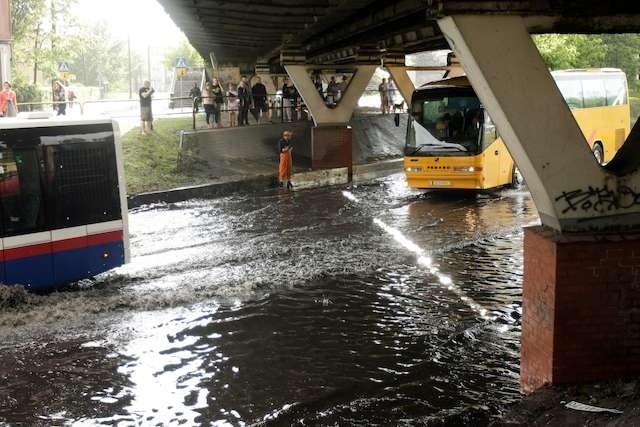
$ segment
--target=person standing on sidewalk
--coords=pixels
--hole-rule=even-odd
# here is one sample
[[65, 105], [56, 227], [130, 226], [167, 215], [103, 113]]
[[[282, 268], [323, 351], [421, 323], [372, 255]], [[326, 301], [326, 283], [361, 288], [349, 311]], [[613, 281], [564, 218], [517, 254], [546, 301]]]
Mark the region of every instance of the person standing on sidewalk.
[[202, 94], [199, 86], [198, 83], [194, 83], [194, 85], [191, 89], [189, 93], [189, 95], [192, 100], [192, 105], [194, 109], [196, 114], [199, 112], [199, 106], [202, 100], [202, 98], [201, 100]]
[[65, 88], [60, 81], [55, 81], [53, 88], [53, 94], [54, 108], [57, 112], [58, 116], [62, 115], [66, 115], [66, 97]]
[[202, 93], [203, 103], [206, 124], [209, 129], [213, 128], [216, 122], [215, 111], [215, 98], [213, 93], [212, 82], [206, 81], [204, 89]]
[[226, 94], [227, 104], [227, 108], [229, 115], [229, 127], [234, 127], [238, 124], [236, 122], [239, 109], [238, 89], [236, 85], [232, 83], [229, 83], [228, 90]]
[[278, 141], [279, 163], [279, 174], [278, 178], [280, 187], [284, 186], [285, 180], [287, 189], [292, 189], [293, 187], [291, 182], [292, 170], [292, 152], [291, 139], [293, 135], [292, 130], [285, 130], [282, 134], [282, 138]]
[[4, 81], [2, 90], [0, 93], [0, 115], [4, 117], [16, 117], [18, 111], [17, 102], [17, 98], [16, 93], [12, 89], [10, 82]]
[[249, 125], [249, 120], [248, 118], [250, 109], [252, 104], [252, 99], [251, 90], [246, 76], [242, 76], [241, 81], [238, 87], [239, 113], [238, 126]]
[[255, 114], [257, 117], [258, 123], [262, 122], [263, 116], [268, 116], [267, 96], [267, 92], [266, 87], [261, 81], [261, 77], [256, 77], [256, 82], [252, 88], [252, 94], [254, 105], [255, 110]]
[[153, 127], [152, 100], [152, 96], [155, 91], [151, 86], [150, 80], [145, 80], [142, 87], [139, 90], [140, 105], [141, 117], [141, 133], [145, 135], [153, 131]]

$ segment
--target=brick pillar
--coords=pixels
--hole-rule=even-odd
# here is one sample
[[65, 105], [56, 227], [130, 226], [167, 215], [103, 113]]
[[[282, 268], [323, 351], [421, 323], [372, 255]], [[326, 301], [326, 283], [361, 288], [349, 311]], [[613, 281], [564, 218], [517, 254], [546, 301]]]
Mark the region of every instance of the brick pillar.
[[347, 126], [324, 126], [322, 127], [314, 127], [312, 130], [312, 169], [318, 169], [329, 168], [348, 167], [351, 175], [352, 159], [352, 129]]
[[521, 344], [521, 388], [526, 393], [530, 393], [547, 383], [556, 384], [581, 383], [640, 375], [640, 233], [576, 233], [562, 234], [545, 227], [525, 228], [524, 254], [523, 319]]

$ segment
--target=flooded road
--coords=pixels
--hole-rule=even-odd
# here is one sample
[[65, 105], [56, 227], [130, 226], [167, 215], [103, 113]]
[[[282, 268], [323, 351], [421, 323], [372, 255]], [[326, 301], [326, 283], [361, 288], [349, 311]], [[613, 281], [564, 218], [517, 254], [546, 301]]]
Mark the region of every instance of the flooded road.
[[518, 387], [523, 225], [537, 222], [537, 214], [527, 192], [511, 190], [467, 198], [424, 195], [407, 189], [402, 175], [396, 175], [370, 184], [291, 192], [270, 192], [149, 207], [130, 213], [132, 263], [89, 283], [48, 295], [27, 295], [0, 302], [0, 422], [31, 425], [358, 425], [421, 424], [432, 425], [485, 425], [519, 396]]

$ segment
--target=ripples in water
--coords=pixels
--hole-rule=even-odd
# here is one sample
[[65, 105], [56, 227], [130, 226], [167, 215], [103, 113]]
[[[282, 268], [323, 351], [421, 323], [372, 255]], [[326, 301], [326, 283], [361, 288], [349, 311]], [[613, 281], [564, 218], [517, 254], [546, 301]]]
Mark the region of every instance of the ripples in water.
[[[482, 425], [518, 397], [522, 225], [535, 220], [535, 213], [527, 195], [516, 193], [462, 200], [414, 193], [401, 186], [397, 177], [350, 189], [359, 202], [350, 201], [335, 189], [259, 195], [158, 206], [131, 214], [133, 262], [82, 290], [72, 289], [45, 295], [31, 295], [0, 311], [1, 342], [0, 421], [35, 423], [127, 423], [302, 424], [377, 425], [422, 423], [428, 425]], [[375, 223], [376, 219], [394, 229], [430, 260], [428, 265]]]

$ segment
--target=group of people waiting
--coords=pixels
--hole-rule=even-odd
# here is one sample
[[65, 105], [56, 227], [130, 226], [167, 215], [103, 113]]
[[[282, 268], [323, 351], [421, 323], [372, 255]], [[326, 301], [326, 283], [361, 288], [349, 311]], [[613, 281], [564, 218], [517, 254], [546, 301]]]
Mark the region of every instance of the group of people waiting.
[[[17, 93], [13, 90], [11, 82], [5, 81], [2, 85], [2, 89], [0, 92], [0, 117], [16, 117], [18, 112]], [[53, 82], [52, 90], [53, 108], [57, 115], [66, 115], [67, 102], [72, 103], [76, 98], [75, 94], [71, 89], [64, 86], [62, 82], [58, 81]]]
[[229, 127], [249, 125], [249, 113], [253, 114], [258, 124], [273, 120], [273, 111], [281, 110], [282, 120], [286, 122], [293, 121], [302, 115], [298, 113], [302, 103], [298, 91], [288, 78], [284, 76], [279, 102], [271, 99], [260, 77], [255, 77], [253, 86], [246, 76], [242, 76], [239, 84], [229, 83], [226, 91], [220, 79], [216, 78], [206, 82], [201, 90], [196, 82], [188, 95], [193, 99], [194, 110], [197, 114], [201, 103], [204, 109], [205, 119], [207, 128], [216, 128], [221, 127], [222, 119], [222, 112], [228, 112], [228, 123]]
[[198, 113], [200, 101], [204, 109], [207, 128], [216, 128], [221, 127], [221, 112], [228, 111], [229, 127], [249, 125], [249, 112], [253, 111], [258, 122], [271, 119], [267, 90], [260, 77], [256, 77], [254, 85], [250, 86], [247, 76], [242, 76], [240, 84], [229, 83], [226, 92], [218, 77], [206, 82], [202, 92], [196, 83], [190, 92], [190, 96], [194, 101], [194, 108]]
[[386, 114], [390, 113], [392, 106], [395, 112], [398, 106], [402, 111], [403, 103], [398, 105], [394, 104], [394, 96], [395, 88], [393, 85], [393, 81], [390, 79], [383, 78], [378, 88], [381, 104], [380, 108], [382, 114]]
[[337, 81], [335, 76], [330, 77], [330, 79], [326, 84], [326, 90], [325, 88], [325, 84], [320, 74], [316, 73], [312, 77], [315, 88], [324, 100], [327, 107], [331, 108], [335, 108], [347, 89], [349, 82], [349, 78], [345, 75], [342, 76], [340, 82]]

